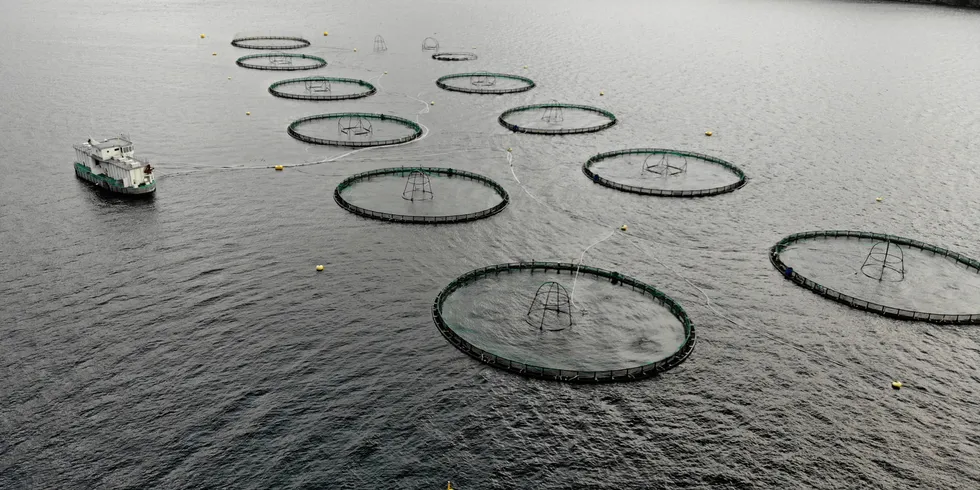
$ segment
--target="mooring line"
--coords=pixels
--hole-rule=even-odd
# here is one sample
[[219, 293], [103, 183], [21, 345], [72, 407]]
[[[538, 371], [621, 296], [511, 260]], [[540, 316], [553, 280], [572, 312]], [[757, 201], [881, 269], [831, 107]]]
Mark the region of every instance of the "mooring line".
[[[423, 134], [418, 138], [402, 143], [375, 146], [353, 150], [341, 154], [336, 156], [316, 161], [281, 165], [284, 168], [296, 168], [317, 165], [334, 162], [354, 154], [370, 150], [386, 148], [392, 148], [415, 143], [424, 139], [431, 134], [429, 128], [420, 122], [421, 115], [426, 114], [430, 112], [429, 104], [420, 98], [423, 92], [421, 92], [415, 97], [399, 93], [386, 92], [395, 95], [399, 95], [419, 102], [423, 104], [424, 108], [417, 113], [415, 118], [416, 122], [423, 130]], [[240, 165], [238, 166], [226, 166], [196, 170], [180, 173], [161, 175], [161, 178], [192, 174], [202, 172], [232, 170], [248, 170], [273, 169], [277, 167], [276, 165], [259, 166], [250, 166]], [[377, 77], [378, 80], [377, 85], [380, 91], [384, 91], [380, 81], [384, 74], [383, 73]]]
[[617, 232], [613, 230], [610, 234], [588, 246], [582, 253], [577, 262], [575, 272], [573, 276], [573, 281], [571, 291], [569, 295], [569, 301], [570, 305], [574, 306], [574, 298], [575, 288], [579, 271], [582, 263], [586, 254], [590, 249], [599, 244], [607, 240], [613, 236]]

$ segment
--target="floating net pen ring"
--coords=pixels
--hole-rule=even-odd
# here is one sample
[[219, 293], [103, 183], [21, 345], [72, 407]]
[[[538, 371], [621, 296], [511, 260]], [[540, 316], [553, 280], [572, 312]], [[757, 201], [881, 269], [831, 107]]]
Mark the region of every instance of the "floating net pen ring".
[[[284, 36], [252, 36], [250, 37], [242, 37], [236, 38], [231, 41], [231, 45], [240, 48], [266, 50], [281, 50], [298, 49], [310, 46], [310, 41], [302, 37]], [[255, 41], [291, 41], [296, 43], [291, 45], [269, 44], [256, 44]]]
[[[637, 380], [655, 376], [681, 364], [693, 352], [697, 339], [694, 326], [684, 309], [675, 301], [655, 288], [636, 279], [616, 272], [572, 263], [546, 262], [535, 261], [493, 265], [473, 270], [455, 279], [440, 291], [431, 308], [434, 323], [439, 331], [450, 344], [471, 357], [494, 367], [527, 377], [578, 383], [620, 382]], [[480, 348], [461, 337], [444, 318], [442, 309], [447, 299], [456, 291], [469, 284], [489, 276], [517, 271], [549, 271], [574, 273], [590, 275], [600, 279], [609, 280], [612, 284], [630, 288], [666, 307], [674, 317], [680, 321], [684, 329], [684, 341], [673, 353], [662, 359], [641, 365], [619, 369], [595, 371], [562, 369], [531, 365], [506, 358]]]
[[[616, 124], [617, 120], [614, 114], [606, 110], [590, 106], [549, 102], [549, 103], [520, 106], [506, 110], [498, 118], [499, 124], [512, 131], [521, 133], [555, 135], [588, 133], [597, 132], [609, 128]], [[578, 128], [536, 128], [517, 125], [506, 121], [506, 117], [512, 114], [535, 110], [544, 109], [546, 118], [557, 121], [563, 118], [563, 110], [570, 109], [592, 112], [606, 117], [608, 121], [600, 125]]]
[[[291, 71], [315, 69], [327, 66], [327, 62], [322, 58], [315, 56], [305, 54], [291, 53], [268, 53], [266, 54], [257, 54], [242, 56], [236, 60], [236, 65], [246, 68], [264, 70]], [[315, 63], [311, 65], [295, 65], [291, 63], [295, 60], [309, 60]], [[269, 64], [264, 65], [248, 62], [251, 60], [257, 60], [262, 59], [268, 60]]]
[[[310, 144], [352, 147], [362, 147], [381, 146], [404, 143], [421, 137], [423, 133], [422, 127], [413, 121], [395, 116], [377, 113], [330, 113], [303, 117], [292, 122], [287, 129], [287, 133], [293, 138]], [[310, 121], [336, 120], [341, 133], [346, 136], [362, 136], [374, 131], [369, 131], [371, 120], [392, 122], [404, 126], [413, 132], [403, 137], [384, 140], [363, 140], [341, 139], [339, 134], [336, 139], [314, 137], [300, 133], [297, 129]]]
[[[510, 74], [483, 72], [474, 72], [470, 73], [460, 73], [443, 76], [436, 80], [436, 85], [445, 90], [467, 93], [486, 94], [504, 94], [524, 92], [529, 90], [535, 87], [535, 82], [529, 78]], [[519, 81], [525, 84], [524, 86], [514, 87], [496, 87], [496, 79], [503, 79]], [[449, 84], [445, 82], [455, 79], [469, 79], [470, 87], [454, 85]], [[495, 82], [489, 83], [491, 79]]]
[[[926, 312], [888, 306], [854, 297], [817, 283], [804, 276], [783, 262], [781, 255], [789, 246], [802, 241], [823, 238], [851, 238], [871, 240], [875, 242], [862, 268], [862, 272], [871, 279], [884, 280], [881, 276], [871, 275], [864, 270], [873, 254], [888, 253], [881, 250], [880, 243], [885, 243], [890, 251], [902, 247], [909, 249], [920, 249], [952, 260], [980, 274], [980, 261], [946, 249], [917, 240], [891, 235], [860, 231], [842, 230], [822, 230], [797, 233], [785, 237], [770, 248], [769, 257], [772, 264], [785, 278], [808, 290], [856, 309], [876, 313], [883, 316], [904, 320], [921, 321], [943, 324], [980, 325], [980, 312], [972, 314], [950, 314]], [[905, 279], [904, 253], [895, 251], [896, 254], [901, 253], [900, 266], [896, 260], [890, 260], [888, 255], [881, 256], [879, 265], [882, 275], [889, 270]]]
[[[396, 167], [373, 170], [356, 174], [344, 180], [336, 187], [333, 195], [336, 203], [344, 209], [359, 216], [389, 222], [420, 224], [444, 224], [468, 222], [490, 217], [500, 212], [509, 204], [510, 198], [508, 193], [500, 184], [485, 176], [471, 172], [450, 168], [428, 167]], [[409, 215], [381, 212], [358, 206], [344, 198], [343, 192], [357, 183], [381, 176], [390, 176], [407, 177], [412, 184], [410, 191], [407, 183], [402, 195], [402, 199], [415, 200], [431, 200], [433, 196], [431, 184], [418, 187], [414, 178], [420, 174], [426, 177], [422, 182], [428, 182], [428, 176], [439, 175], [451, 178], [459, 178], [476, 182], [491, 188], [502, 200], [496, 205], [476, 212], [458, 215], [427, 216], [423, 215]]]
[[[731, 192], [745, 185], [747, 181], [746, 174], [737, 166], [719, 158], [695, 152], [660, 148], [635, 148], [601, 153], [590, 157], [582, 166], [583, 173], [596, 184], [625, 192], [662, 197], [702, 197], [716, 195]], [[613, 181], [603, 177], [594, 171], [592, 167], [598, 162], [618, 156], [635, 154], [640, 155], [647, 155], [647, 159], [654, 155], [671, 155], [685, 159], [694, 158], [718, 165], [728, 170], [738, 177], [738, 181], [724, 186], [702, 189], [663, 189], [629, 185]], [[649, 171], [663, 175], [677, 175], [670, 172], [684, 173], [678, 170], [682, 168], [686, 173], [687, 165], [686, 159], [684, 164], [680, 167], [665, 163], [658, 169], [659, 161], [649, 167]], [[647, 160], [644, 159], [644, 169], [647, 170]]]
[[432, 55], [432, 59], [443, 61], [469, 61], [478, 59], [478, 57], [475, 53], [463, 52], [440, 52]]
[[[362, 98], [374, 95], [377, 91], [375, 86], [363, 80], [337, 77], [304, 77], [277, 81], [269, 86], [268, 90], [273, 96], [284, 98], [304, 100], [342, 100]], [[331, 84], [349, 84], [361, 86], [365, 91], [349, 94], [332, 94]], [[301, 94], [286, 92], [279, 88], [293, 84], [305, 86], [307, 93]]]

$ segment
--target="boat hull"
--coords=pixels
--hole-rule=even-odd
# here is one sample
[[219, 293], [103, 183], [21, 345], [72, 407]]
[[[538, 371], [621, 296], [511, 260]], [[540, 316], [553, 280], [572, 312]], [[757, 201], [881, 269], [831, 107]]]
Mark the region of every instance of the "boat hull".
[[102, 175], [93, 174], [88, 168], [83, 165], [76, 163], [74, 166], [76, 176], [79, 178], [108, 192], [124, 196], [139, 197], [148, 197], [152, 196], [156, 189], [155, 181], [138, 187], [127, 187], [116, 184], [114, 180]]

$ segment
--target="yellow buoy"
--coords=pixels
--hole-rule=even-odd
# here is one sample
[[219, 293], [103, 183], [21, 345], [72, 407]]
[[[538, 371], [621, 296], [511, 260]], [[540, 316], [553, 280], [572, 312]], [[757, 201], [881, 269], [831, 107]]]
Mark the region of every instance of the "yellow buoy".
[[713, 133], [712, 131], [707, 131], [706, 130], [705, 135], [710, 137], [711, 135], [712, 137]]
[[356, 52], [357, 52], [357, 48], [354, 48], [353, 51]]
[[627, 231], [628, 228], [627, 225], [622, 225], [621, 230], [623, 231]]
[[384, 74], [388, 74], [388, 72], [386, 71], [384, 71]]
[[429, 104], [434, 105], [435, 105], [435, 101], [433, 101]]
[[528, 69], [528, 65], [524, 65], [523, 67], [524, 69]]
[[285, 168], [281, 165], [277, 165], [273, 168], [277, 171], [281, 171]]
[[204, 34], [200, 34], [200, 38], [202, 39], [206, 38], [206, 35]]
[[323, 34], [323, 36], [328, 36], [328, 31], [324, 31]]
[[316, 268], [317, 271], [322, 271], [324, 270], [324, 266], [322, 265], [317, 265]]
[[246, 112], [246, 115], [249, 116], [250, 116], [250, 112]]
[[228, 79], [229, 80], [231, 80], [233, 78], [229, 76]]
[[892, 388], [896, 390], [897, 390], [901, 389], [903, 385], [902, 384], [900, 381], [893, 381], [892, 384]]
[[512, 152], [512, 148], [508, 147], [510, 148], [507, 148], [508, 153], [509, 152]]
[[882, 202], [883, 200], [883, 198], [881, 197], [877, 197], [876, 200], [876, 202]]
[[213, 51], [212, 56], [216, 56], [217, 54], [218, 53], [214, 52]]
[[600, 91], [599, 95], [602, 96], [604, 96], [604, 91]]

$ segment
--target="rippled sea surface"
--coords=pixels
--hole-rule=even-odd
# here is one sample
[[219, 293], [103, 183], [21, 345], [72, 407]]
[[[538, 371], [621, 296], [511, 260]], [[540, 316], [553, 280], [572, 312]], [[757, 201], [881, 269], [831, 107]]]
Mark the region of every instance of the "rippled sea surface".
[[[788, 283], [768, 263], [767, 248], [790, 232], [817, 229], [860, 229], [911, 237], [980, 258], [979, 92], [980, 12], [935, 7], [826, 0], [417, 1], [327, 2], [40, 0], [9, 7], [0, 18], [0, 155], [0, 488], [443, 488], [448, 479], [458, 488], [971, 488], [980, 486], [980, 329], [892, 321], [849, 309]], [[458, 275], [482, 265], [519, 260], [578, 260], [584, 263], [629, 274], [666, 292], [684, 306], [697, 326], [700, 343], [686, 363], [657, 379], [623, 385], [575, 386], [523, 379], [479, 364], [446, 343], [432, 324], [429, 307], [440, 289]], [[454, 167], [490, 176], [509, 190], [512, 204], [491, 219], [453, 226], [401, 226], [358, 218], [335, 205], [330, 194], [344, 176], [400, 164]], [[594, 153], [630, 147], [678, 148], [714, 155], [744, 168], [750, 183], [732, 194], [700, 199], [660, 199], [621, 193], [589, 183], [580, 165]], [[233, 59], [252, 52], [228, 45], [237, 32], [307, 35], [329, 66], [311, 73], [375, 81], [381, 93], [361, 100], [317, 103], [273, 98], [267, 85], [296, 74], [239, 69]], [[71, 174], [72, 144], [125, 131], [160, 171], [156, 199], [130, 204], [101, 196]], [[284, 130], [298, 116], [335, 111], [386, 112], [421, 121], [427, 137], [403, 147], [356, 152], [295, 142]], [[616, 113], [618, 125], [599, 134], [556, 137], [510, 134], [495, 119], [506, 108], [553, 99], [601, 107]], [[530, 76], [538, 87], [505, 97], [443, 92], [433, 82], [444, 74], [482, 70]], [[420, 46], [426, 36], [437, 37], [444, 51], [475, 51], [477, 62], [435, 62]], [[274, 173], [268, 166], [335, 160]], [[378, 33], [386, 39], [387, 53], [371, 50]]]

